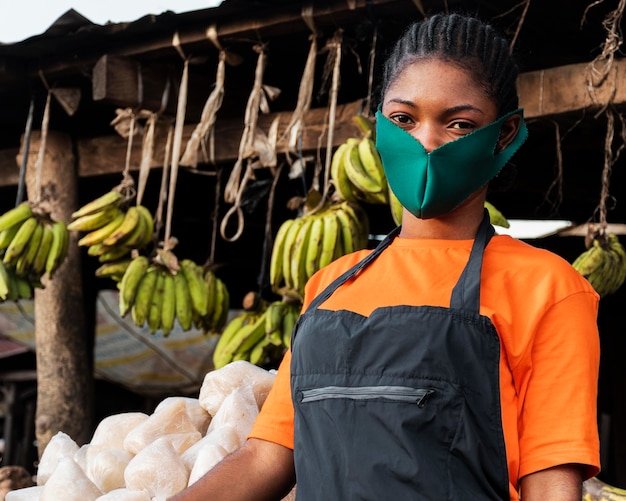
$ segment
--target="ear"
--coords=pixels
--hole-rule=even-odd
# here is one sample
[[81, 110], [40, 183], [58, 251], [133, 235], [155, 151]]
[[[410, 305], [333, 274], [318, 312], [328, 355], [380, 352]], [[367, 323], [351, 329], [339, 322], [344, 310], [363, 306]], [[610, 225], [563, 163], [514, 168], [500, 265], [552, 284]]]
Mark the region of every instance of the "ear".
[[513, 140], [516, 136], [521, 126], [522, 118], [520, 114], [514, 114], [505, 120], [502, 125], [497, 145], [497, 151], [499, 152], [506, 148]]

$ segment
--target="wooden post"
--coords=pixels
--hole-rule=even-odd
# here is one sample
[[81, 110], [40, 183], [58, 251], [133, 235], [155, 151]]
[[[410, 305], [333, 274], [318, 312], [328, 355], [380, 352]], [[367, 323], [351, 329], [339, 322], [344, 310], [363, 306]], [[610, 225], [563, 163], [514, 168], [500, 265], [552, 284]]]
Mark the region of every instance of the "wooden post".
[[[39, 457], [51, 439], [59, 431], [66, 433], [80, 445], [88, 442], [93, 418], [93, 351], [85, 324], [85, 313], [79, 248], [76, 234], [72, 234], [67, 257], [50, 281], [46, 275], [43, 280], [46, 289], [36, 289], [34, 306], [37, 373], [37, 405], [35, 423]], [[53, 219], [68, 222], [77, 202], [77, 176], [72, 141], [67, 135], [50, 131], [47, 136], [46, 151], [40, 180], [42, 205], [49, 210]], [[26, 177], [26, 186], [29, 201], [37, 198], [35, 165], [40, 143], [40, 133], [32, 133]]]

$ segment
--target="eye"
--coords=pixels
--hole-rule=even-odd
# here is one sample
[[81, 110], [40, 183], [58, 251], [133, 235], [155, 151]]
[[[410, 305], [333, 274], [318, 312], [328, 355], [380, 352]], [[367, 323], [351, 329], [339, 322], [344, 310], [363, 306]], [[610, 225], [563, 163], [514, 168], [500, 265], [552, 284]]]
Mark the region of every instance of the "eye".
[[392, 115], [391, 116], [390, 114], [389, 119], [399, 125], [409, 125], [414, 123], [413, 119], [408, 115], [406, 114], [401, 113], [397, 113]]
[[448, 128], [468, 133], [476, 129], [476, 125], [470, 122], [464, 121], [458, 120], [460, 121], [455, 121], [451, 123], [448, 127]]

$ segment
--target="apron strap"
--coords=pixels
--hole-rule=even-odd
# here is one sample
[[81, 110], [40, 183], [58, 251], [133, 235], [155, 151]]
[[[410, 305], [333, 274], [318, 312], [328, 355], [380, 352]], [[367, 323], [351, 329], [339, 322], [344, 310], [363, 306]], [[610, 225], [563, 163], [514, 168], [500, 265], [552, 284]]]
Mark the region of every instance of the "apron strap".
[[485, 213], [479, 228], [471, 250], [469, 260], [452, 292], [450, 307], [453, 309], [470, 310], [468, 311], [479, 313], [480, 309], [480, 293], [481, 273], [484, 251], [491, 238], [496, 233], [490, 222], [489, 214], [485, 208]]
[[319, 294], [315, 297], [309, 305], [306, 311], [311, 309], [315, 309], [332, 295], [336, 289], [359, 272], [373, 261], [397, 236], [401, 230], [401, 226], [398, 226], [387, 235], [369, 255], [338, 277]]

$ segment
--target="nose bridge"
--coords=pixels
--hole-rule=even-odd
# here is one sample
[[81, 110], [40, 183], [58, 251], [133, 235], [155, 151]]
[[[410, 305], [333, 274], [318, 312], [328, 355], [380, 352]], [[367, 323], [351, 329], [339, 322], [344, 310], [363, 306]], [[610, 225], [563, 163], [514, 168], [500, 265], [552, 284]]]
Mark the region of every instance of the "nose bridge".
[[418, 123], [412, 131], [413, 137], [420, 142], [421, 145], [425, 148], [428, 153], [440, 146], [441, 140], [438, 133], [438, 129], [432, 121], [424, 120]]

